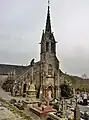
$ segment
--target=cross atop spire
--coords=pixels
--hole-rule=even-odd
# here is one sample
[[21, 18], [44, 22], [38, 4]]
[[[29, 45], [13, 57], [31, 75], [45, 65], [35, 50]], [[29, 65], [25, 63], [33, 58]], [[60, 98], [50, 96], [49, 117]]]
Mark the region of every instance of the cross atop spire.
[[50, 4], [50, 0], [48, 0], [48, 7]]
[[45, 32], [50, 32], [51, 34], [51, 28], [50, 15], [50, 5], [49, 7], [50, 3], [50, 0], [48, 0], [48, 9], [47, 16], [46, 25]]

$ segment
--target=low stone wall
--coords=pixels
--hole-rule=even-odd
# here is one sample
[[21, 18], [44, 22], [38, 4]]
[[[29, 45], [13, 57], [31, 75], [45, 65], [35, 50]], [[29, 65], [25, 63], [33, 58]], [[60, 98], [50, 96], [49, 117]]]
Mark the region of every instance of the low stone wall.
[[7, 79], [8, 75], [0, 75], [0, 86], [4, 85], [3, 84]]

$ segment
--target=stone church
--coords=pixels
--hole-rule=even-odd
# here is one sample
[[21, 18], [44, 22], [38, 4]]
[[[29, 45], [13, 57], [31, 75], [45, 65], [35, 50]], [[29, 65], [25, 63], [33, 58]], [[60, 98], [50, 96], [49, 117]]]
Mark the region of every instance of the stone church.
[[0, 74], [1, 76], [5, 76], [6, 74], [7, 78], [3, 81], [5, 81], [2, 86], [5, 88], [7, 85], [9, 83], [7, 82], [12, 80], [12, 83], [10, 84], [14, 84], [13, 83], [17, 85], [17, 89], [18, 89], [20, 85], [21, 89], [21, 94], [26, 93], [26, 92], [28, 88], [31, 83], [34, 84], [37, 91], [37, 97], [41, 97], [39, 96], [42, 92], [43, 97], [45, 97], [45, 93], [44, 92], [46, 88], [49, 92], [50, 97], [55, 98], [59, 98], [60, 94], [60, 76], [61, 72], [59, 68], [59, 61], [56, 55], [56, 43], [57, 43], [55, 39], [54, 35], [51, 28], [50, 11], [50, 7], [48, 4], [48, 7], [46, 23], [45, 29], [43, 31], [41, 40], [40, 45], [40, 61], [39, 61], [35, 63], [34, 60], [35, 59], [32, 59], [31, 64], [27, 66], [23, 66], [9, 65], [0, 65]]

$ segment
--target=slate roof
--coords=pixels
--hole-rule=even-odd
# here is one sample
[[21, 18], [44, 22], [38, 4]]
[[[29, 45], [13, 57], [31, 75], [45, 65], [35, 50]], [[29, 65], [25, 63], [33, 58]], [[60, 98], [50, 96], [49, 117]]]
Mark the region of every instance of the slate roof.
[[[16, 65], [2, 64], [0, 64], [0, 75], [6, 75], [12, 71], [14, 71], [15, 69], [16, 74], [22, 74], [23, 73], [31, 67], [30, 65], [26, 66]], [[36, 65], [40, 65], [40, 61], [39, 61], [35, 63]]]
[[15, 70], [18, 75], [21, 71], [22, 72], [25, 71], [27, 68], [27, 66], [23, 66], [15, 65], [1, 64], [0, 65], [0, 75], [6, 75], [10, 72]]

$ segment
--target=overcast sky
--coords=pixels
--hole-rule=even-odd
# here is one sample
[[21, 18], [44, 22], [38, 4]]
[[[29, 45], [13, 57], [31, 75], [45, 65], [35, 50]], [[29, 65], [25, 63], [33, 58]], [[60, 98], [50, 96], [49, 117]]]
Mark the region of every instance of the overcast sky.
[[[17, 64], [22, 64], [27, 65], [29, 64], [31, 59], [35, 57], [35, 61], [39, 60], [40, 47], [39, 43], [41, 39], [42, 31], [44, 28], [46, 20], [47, 6], [47, 0], [0, 0], [0, 63]], [[57, 55], [60, 61], [60, 68], [64, 71], [70, 74], [77, 75], [81, 76], [84, 72], [85, 73], [89, 76], [89, 0], [51, 0], [51, 17], [52, 29], [54, 33], [56, 41], [58, 41], [57, 46]]]

